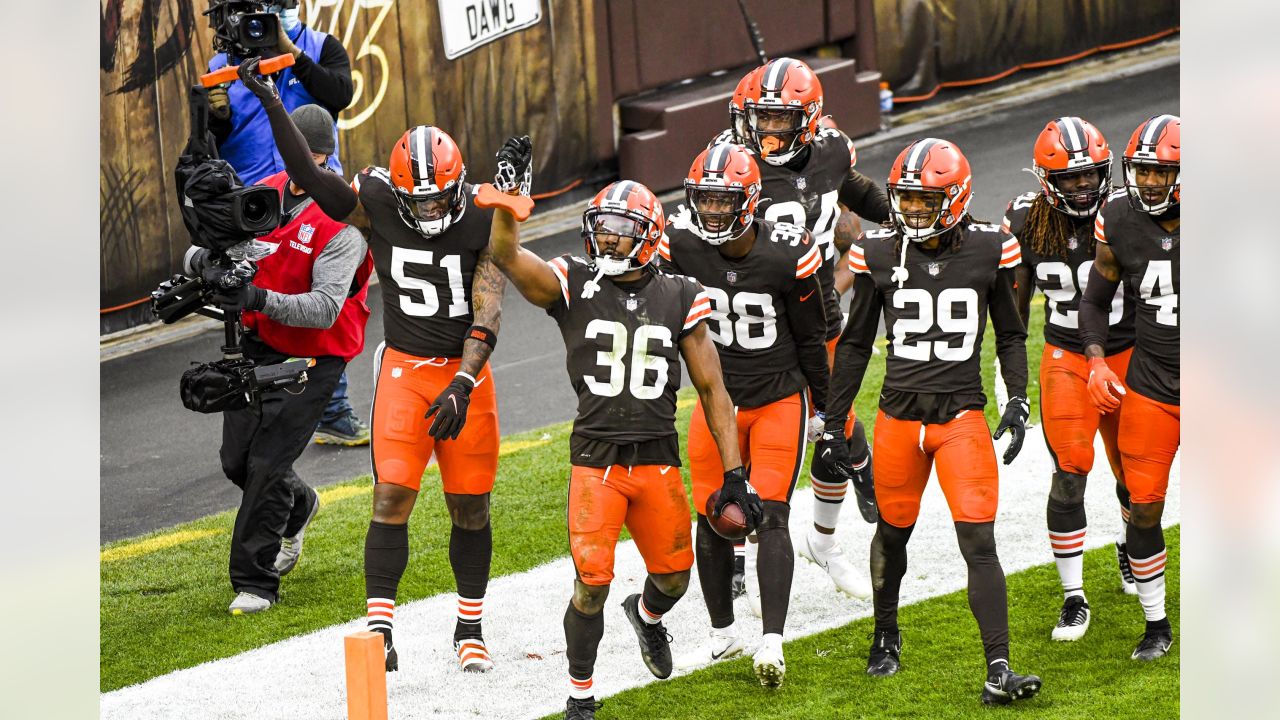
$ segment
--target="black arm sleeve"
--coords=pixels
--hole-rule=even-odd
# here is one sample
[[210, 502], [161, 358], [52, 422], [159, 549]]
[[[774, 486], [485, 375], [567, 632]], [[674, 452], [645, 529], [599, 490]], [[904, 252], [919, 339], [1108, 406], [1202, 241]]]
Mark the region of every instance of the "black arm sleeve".
[[889, 219], [890, 209], [888, 198], [884, 190], [875, 182], [855, 169], [851, 168], [838, 193], [838, 199], [844, 206], [861, 217], [877, 223], [883, 223]]
[[996, 333], [996, 350], [1001, 366], [1001, 373], [1009, 396], [1027, 398], [1028, 369], [1026, 344], [1027, 332], [1018, 311], [1015, 287], [1014, 289], [1016, 268], [999, 270], [990, 290], [989, 311]]
[[356, 208], [358, 200], [354, 190], [337, 174], [319, 166], [314, 162], [305, 139], [295, 125], [279, 99], [263, 104], [271, 125], [273, 137], [291, 180], [309, 194], [330, 218], [340, 221], [345, 220]]
[[830, 432], [843, 434], [848, 415], [861, 384], [871, 356], [878, 329], [883, 302], [871, 276], [865, 273], [857, 273], [854, 278], [849, 306], [849, 319], [838, 341], [826, 408], [826, 429]]
[[351, 103], [354, 90], [349, 56], [342, 44], [330, 34], [323, 42], [320, 59], [312, 59], [305, 53], [300, 54], [293, 67], [293, 71], [306, 91], [311, 95], [336, 118], [339, 112], [344, 109]]
[[1015, 287], [1019, 314], [1025, 327], [1029, 327], [1029, 318], [1031, 299], [1034, 292], [1034, 281], [1031, 267], [1025, 262], [1015, 267]]
[[1091, 268], [1088, 281], [1079, 306], [1080, 334], [1082, 345], [1086, 349], [1093, 344], [1105, 349], [1109, 331], [1108, 318], [1112, 301], [1121, 281], [1112, 281], [1104, 277], [1095, 266]]
[[820, 412], [824, 411], [828, 391], [829, 371], [825, 346], [827, 325], [823, 301], [824, 295], [816, 273], [794, 283], [784, 299], [789, 324], [797, 349], [799, 364], [808, 384], [815, 407]]

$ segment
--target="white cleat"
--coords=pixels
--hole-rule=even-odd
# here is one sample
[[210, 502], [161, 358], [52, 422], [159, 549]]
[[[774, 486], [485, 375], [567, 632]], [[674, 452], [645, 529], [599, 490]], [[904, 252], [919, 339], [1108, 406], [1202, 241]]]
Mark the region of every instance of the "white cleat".
[[1052, 632], [1051, 636], [1054, 641], [1065, 642], [1070, 642], [1078, 640], [1084, 636], [1088, 629], [1091, 619], [1090, 607], [1085, 599], [1079, 596], [1072, 596], [1065, 599], [1058, 622]]
[[829, 549], [819, 550], [814, 543], [816, 531], [811, 529], [805, 536], [804, 542], [799, 549], [799, 555], [822, 568], [831, 578], [838, 590], [849, 596], [862, 600], [866, 600], [872, 598], [872, 586], [867, 576], [860, 572], [848, 561], [839, 545], [832, 542]]
[[494, 665], [490, 657], [483, 639], [477, 638], [465, 638], [454, 643], [455, 648], [459, 661], [461, 670], [465, 672], [484, 673], [492, 669]]
[[753, 669], [762, 687], [777, 688], [782, 685], [785, 674], [785, 663], [782, 646], [782, 636], [777, 634], [765, 634], [762, 639], [760, 645], [753, 655]]
[[726, 659], [736, 657], [742, 654], [745, 647], [735, 623], [725, 628], [717, 629], [713, 628], [707, 640], [694, 650], [677, 658], [675, 664], [675, 669], [683, 671], [691, 670], [701, 667]]
[[254, 594], [247, 592], [240, 592], [228, 607], [229, 614], [236, 616], [250, 614], [254, 614], [270, 608], [273, 604], [271, 601]]

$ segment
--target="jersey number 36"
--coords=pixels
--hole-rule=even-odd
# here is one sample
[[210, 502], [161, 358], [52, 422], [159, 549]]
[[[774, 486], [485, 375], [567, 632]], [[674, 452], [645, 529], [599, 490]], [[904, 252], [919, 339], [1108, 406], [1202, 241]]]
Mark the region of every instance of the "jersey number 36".
[[[666, 358], [649, 354], [649, 342], [656, 342], [663, 347], [673, 347], [673, 337], [669, 327], [650, 325], [643, 325], [636, 328], [628, 350], [628, 329], [622, 323], [600, 319], [594, 319], [588, 323], [585, 332], [586, 338], [590, 340], [604, 336], [611, 337], [611, 350], [597, 352], [597, 363], [608, 368], [608, 380], [602, 381], [589, 375], [584, 377], [587, 386], [593, 394], [604, 397], [617, 397], [627, 385], [634, 398], [642, 400], [658, 399], [664, 391], [667, 380], [669, 364]], [[628, 357], [630, 361], [629, 383], [626, 382]], [[655, 376], [652, 383], [648, 382], [651, 370]]]

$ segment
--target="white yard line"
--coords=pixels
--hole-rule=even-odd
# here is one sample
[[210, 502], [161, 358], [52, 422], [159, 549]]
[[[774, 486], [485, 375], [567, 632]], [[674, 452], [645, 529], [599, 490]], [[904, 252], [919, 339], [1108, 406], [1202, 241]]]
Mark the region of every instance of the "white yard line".
[[[451, 645], [456, 600], [450, 594], [412, 602], [397, 609], [396, 634], [402, 669], [388, 677], [391, 718], [536, 718], [562, 709], [567, 693], [562, 618], [571, 587], [572, 565], [566, 557], [520, 574], [495, 579], [490, 585], [483, 622], [496, 666], [488, 675], [464, 675], [457, 668]], [[134, 720], [175, 717], [259, 720], [265, 718], [345, 719], [343, 635], [364, 627], [362, 619], [270, 645], [234, 657], [204, 664], [101, 695], [101, 717]], [[1043, 520], [1051, 463], [1040, 431], [1034, 427], [1012, 468], [1003, 468], [997, 539], [1002, 564], [1008, 573], [1051, 561]], [[902, 588], [903, 602], [916, 602], [966, 587], [966, 574], [945, 503], [936, 483], [931, 481], [911, 544], [909, 569]], [[598, 698], [655, 681], [640, 662], [635, 635], [617, 605], [629, 594], [640, 590], [645, 576], [641, 559], [630, 541], [618, 547], [616, 574], [595, 676]], [[871, 615], [870, 604], [835, 594], [825, 574], [798, 556], [786, 636], [802, 637]], [[1121, 528], [1110, 471], [1095, 467], [1088, 492], [1089, 548], [1111, 544]], [[696, 577], [687, 595], [666, 618], [676, 657], [702, 639], [709, 625]], [[855, 563], [863, 568], [873, 527], [862, 522], [854, 507], [845, 508], [838, 537]], [[808, 530], [813, 495], [806, 489], [795, 493], [791, 526], [793, 535]], [[1175, 463], [1164, 523], [1179, 521], [1179, 463]], [[758, 633], [759, 622], [740, 601], [738, 620]], [[1101, 587], [1087, 587], [1091, 593], [1118, 592], [1118, 577]], [[1132, 598], [1132, 627], [1140, 628], [1141, 616], [1137, 598]], [[1056, 613], [1058, 597], [1046, 597], [1046, 618]], [[252, 623], [252, 618], [228, 618], [227, 623]], [[1106, 466], [1100, 443], [1097, 465]], [[360, 606], [364, 598], [352, 598], [352, 606]]]

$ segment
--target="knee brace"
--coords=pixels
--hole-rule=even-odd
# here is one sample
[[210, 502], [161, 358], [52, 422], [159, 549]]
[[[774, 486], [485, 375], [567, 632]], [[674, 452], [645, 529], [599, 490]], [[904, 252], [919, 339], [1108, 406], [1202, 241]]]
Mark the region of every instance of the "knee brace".
[[786, 530], [788, 526], [789, 510], [789, 505], [785, 502], [762, 500], [763, 518], [757, 528], [757, 532], [776, 529]]
[[1063, 471], [1057, 470], [1053, 473], [1048, 504], [1050, 511], [1069, 512], [1084, 504], [1087, 476]]

